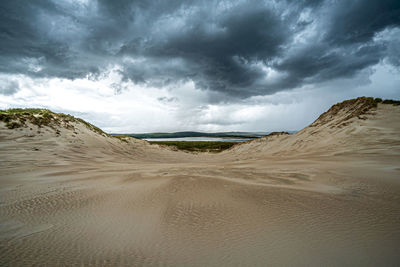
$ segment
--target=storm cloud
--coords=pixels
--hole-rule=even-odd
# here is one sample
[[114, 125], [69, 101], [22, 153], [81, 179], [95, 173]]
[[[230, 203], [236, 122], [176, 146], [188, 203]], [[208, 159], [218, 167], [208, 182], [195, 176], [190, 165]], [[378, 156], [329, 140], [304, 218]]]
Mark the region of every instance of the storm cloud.
[[[267, 95], [309, 84], [316, 84], [334, 79], [353, 76], [365, 69], [385, 60], [395, 66], [399, 66], [399, 52], [400, 2], [395, 0], [347, 1], [234, 1], [125, 1], [90, 0], [60, 1], [43, 0], [31, 1], [14, 0], [0, 2], [0, 73], [22, 74], [32, 77], [52, 77], [74, 79], [85, 77], [96, 79], [104, 72], [117, 66], [124, 80], [148, 86], [165, 86], [172, 83], [192, 81], [198, 89], [217, 92], [232, 98], [241, 99], [259, 95]], [[116, 91], [123, 90], [119, 86]]]
[[10, 96], [16, 93], [20, 89], [19, 86], [18, 82], [14, 80], [10, 80], [6, 78], [2, 78], [1, 80], [0, 78], [0, 95]]

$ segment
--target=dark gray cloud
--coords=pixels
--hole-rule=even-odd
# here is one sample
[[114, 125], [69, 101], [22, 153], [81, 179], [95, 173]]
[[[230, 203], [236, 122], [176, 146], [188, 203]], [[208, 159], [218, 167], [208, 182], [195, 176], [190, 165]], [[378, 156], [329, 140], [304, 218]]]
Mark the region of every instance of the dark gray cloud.
[[[293, 1], [219, 1], [215, 0], [191, 1], [98, 0], [86, 1], [65, 1], [45, 0], [29, 1], [16, 0], [0, 2], [0, 73], [23, 74], [34, 77], [56, 77], [72, 79], [88, 76], [95, 77], [113, 66], [119, 66], [124, 79], [152, 86], [163, 86], [182, 81], [193, 81], [198, 88], [218, 92], [230, 98], [244, 98], [256, 95], [264, 95], [297, 87], [306, 84], [323, 82], [334, 79], [351, 76], [386, 59], [391, 64], [399, 67], [398, 31], [400, 24], [400, 2], [396, 0], [346, 1], [313, 0]], [[115, 84], [116, 94], [124, 89]]]
[[0, 95], [2, 95], [9, 96], [14, 94], [20, 90], [19, 84], [17, 81], [5, 79], [0, 79]]
[[355, 43], [362, 43], [369, 42], [374, 37], [376, 33], [388, 27], [396, 27], [400, 26], [400, 1], [396, 0], [364, 1], [366, 0], [357, 0], [353, 1], [339, 1], [329, 5], [332, 9], [330, 16], [329, 27], [325, 37], [326, 40], [339, 46], [344, 44]]
[[346, 48], [341, 48], [333, 49], [325, 44], [311, 44], [296, 51], [292, 54], [287, 55], [284, 60], [274, 66], [278, 70], [288, 74], [286, 78], [276, 85], [279, 88], [293, 88], [301, 85], [304, 83], [315, 83], [341, 77], [351, 77], [360, 71], [370, 66], [377, 64], [385, 56], [385, 47], [381, 44], [366, 44], [362, 46], [346, 46]]

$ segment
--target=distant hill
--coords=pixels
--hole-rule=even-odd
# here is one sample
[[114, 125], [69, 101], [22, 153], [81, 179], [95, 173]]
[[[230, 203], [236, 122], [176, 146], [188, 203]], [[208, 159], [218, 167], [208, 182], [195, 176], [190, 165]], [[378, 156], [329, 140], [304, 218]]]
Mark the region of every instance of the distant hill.
[[209, 133], [189, 131], [184, 131], [184, 132], [162, 133], [152, 133], [134, 134], [136, 133], [128, 134], [122, 134], [125, 136], [130, 136], [136, 138], [142, 139], [153, 138], [173, 138], [194, 137], [217, 137], [221, 138], [225, 137], [230, 138], [241, 138], [245, 137], [246, 138], [258, 138], [269, 134], [269, 132], [223, 132]]

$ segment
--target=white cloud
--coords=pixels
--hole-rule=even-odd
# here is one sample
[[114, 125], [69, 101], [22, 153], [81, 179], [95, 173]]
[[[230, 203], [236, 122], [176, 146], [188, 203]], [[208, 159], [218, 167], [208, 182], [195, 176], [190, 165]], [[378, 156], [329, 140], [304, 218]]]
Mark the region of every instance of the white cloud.
[[[108, 132], [123, 133], [194, 130], [201, 131], [265, 131], [298, 130], [310, 123], [333, 104], [342, 100], [363, 95], [386, 98], [400, 98], [400, 80], [397, 69], [383, 63], [376, 66], [367, 73], [362, 72], [356, 77], [349, 79], [342, 79], [282, 92], [271, 95], [253, 97], [238, 101], [232, 102], [228, 99], [221, 101], [223, 97], [214, 92], [196, 89], [195, 84], [191, 81], [177, 83], [160, 88], [156, 88], [123, 81], [116, 66], [112, 67], [97, 80], [86, 78], [73, 80], [63, 79], [36, 79], [21, 75], [0, 75], [0, 84], [6, 84], [13, 80], [20, 88], [11, 94], [2, 93], [0, 100], [0, 108], [21, 107], [45, 107], [57, 112], [66, 112], [87, 120]], [[122, 90], [116, 93], [115, 84]]]

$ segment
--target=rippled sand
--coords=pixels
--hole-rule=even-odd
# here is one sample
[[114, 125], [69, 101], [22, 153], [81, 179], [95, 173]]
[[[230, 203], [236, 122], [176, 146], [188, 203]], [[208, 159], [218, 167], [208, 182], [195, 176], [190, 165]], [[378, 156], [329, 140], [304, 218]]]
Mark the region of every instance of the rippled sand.
[[382, 171], [368, 169], [367, 159], [362, 170], [350, 166], [349, 162], [329, 163], [330, 169], [312, 161], [293, 160], [293, 164], [274, 162], [273, 167], [257, 162], [250, 166], [246, 163], [227, 164], [223, 166], [198, 165], [184, 164], [149, 164], [145, 169], [132, 165], [115, 163], [111, 166], [102, 166], [101, 171], [91, 168], [90, 164], [76, 168], [68, 167], [69, 173], [63, 173], [65, 166], [40, 168], [8, 176], [8, 187], [2, 187], [0, 213], [0, 245], [1, 265], [74, 265], [78, 264], [137, 265], [262, 265], [268, 264], [291, 265], [396, 265], [400, 259], [400, 185], [398, 181], [398, 170], [385, 171], [385, 180], [381, 180]]
[[[335, 154], [324, 152], [278, 156], [265, 154], [256, 156], [255, 151], [229, 152], [217, 155], [195, 155], [164, 150], [137, 143], [134, 151], [123, 151], [124, 143], [94, 149], [83, 139], [65, 139], [77, 141], [64, 147], [50, 138], [35, 137], [34, 141], [26, 137], [7, 134], [8, 129], [1, 129], [0, 134], [1, 163], [0, 176], [0, 266], [36, 265], [41, 266], [73, 265], [112, 266], [346, 266], [398, 266], [400, 259], [400, 172], [399, 141], [390, 141], [392, 149], [380, 150], [378, 144], [370, 153], [356, 149]], [[372, 123], [369, 127], [379, 127]]]

